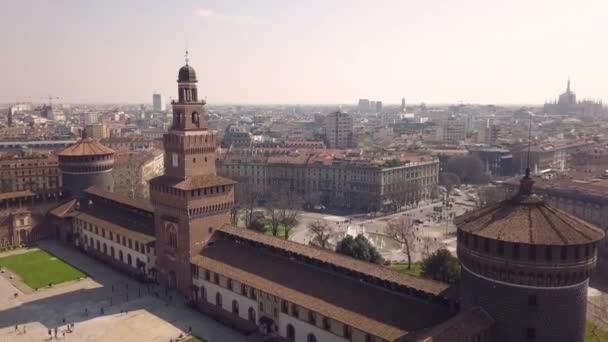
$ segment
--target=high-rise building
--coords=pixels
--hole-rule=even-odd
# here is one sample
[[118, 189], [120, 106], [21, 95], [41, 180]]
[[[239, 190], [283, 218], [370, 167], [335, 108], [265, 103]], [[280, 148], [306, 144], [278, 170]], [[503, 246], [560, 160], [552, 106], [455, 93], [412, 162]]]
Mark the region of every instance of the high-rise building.
[[451, 114], [449, 117], [442, 119], [437, 127], [437, 140], [450, 144], [459, 144], [465, 141], [466, 135], [466, 121], [461, 118], [457, 117]]
[[153, 95], [153, 111], [156, 112], [164, 112], [166, 109], [166, 105], [165, 100], [162, 94], [156, 93], [154, 94]]
[[370, 111], [370, 101], [367, 99], [359, 99], [358, 106], [358, 112], [361, 113], [366, 113]]
[[338, 110], [327, 115], [325, 119], [325, 131], [328, 148], [349, 148], [353, 147], [353, 120], [350, 114]]
[[404, 113], [406, 112], [406, 101], [404, 97], [401, 100], [401, 112]]
[[165, 286], [176, 288], [183, 294], [191, 294], [192, 276], [191, 260], [200, 253], [203, 245], [216, 228], [230, 223], [230, 209], [234, 203], [233, 181], [216, 175], [215, 152], [217, 141], [215, 132], [209, 130], [203, 118], [206, 111], [204, 100], [198, 100], [196, 72], [187, 62], [178, 72], [178, 100], [172, 103], [173, 111], [172, 125], [167, 133], [163, 135], [164, 155], [164, 175], [154, 178], [150, 182], [150, 197], [155, 210], [155, 221], [158, 280]]
[[375, 109], [377, 113], [380, 113], [383, 109], [383, 105], [382, 101], [376, 101], [376, 105]]
[[85, 128], [86, 134], [87, 136], [97, 140], [103, 139], [108, 137], [109, 135], [109, 129], [107, 125], [99, 123], [94, 123], [96, 124], [91, 124], [86, 126]]

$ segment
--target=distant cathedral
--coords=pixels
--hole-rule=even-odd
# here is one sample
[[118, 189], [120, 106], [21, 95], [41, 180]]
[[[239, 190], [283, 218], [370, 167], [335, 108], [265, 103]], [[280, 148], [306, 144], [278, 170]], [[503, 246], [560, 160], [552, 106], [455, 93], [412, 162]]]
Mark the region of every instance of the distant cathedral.
[[601, 101], [585, 100], [577, 102], [575, 93], [571, 90], [570, 79], [568, 77], [567, 87], [565, 92], [559, 95], [557, 102], [547, 103], [544, 106], [545, 112], [552, 114], [585, 116], [606, 114], [606, 112]]

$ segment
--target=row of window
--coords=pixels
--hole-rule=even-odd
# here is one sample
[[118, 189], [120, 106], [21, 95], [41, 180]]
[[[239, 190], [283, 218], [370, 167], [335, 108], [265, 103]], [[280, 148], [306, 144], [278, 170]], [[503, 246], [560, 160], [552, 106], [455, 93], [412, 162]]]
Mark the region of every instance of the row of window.
[[[98, 240], [91, 238], [90, 239], [84, 234], [84, 243], [85, 245], [95, 249], [99, 252], [101, 252], [106, 255], [110, 256], [116, 260], [116, 255], [114, 247], [110, 245], [109, 251], [106, 243], [102, 243]], [[145, 264], [138, 258], [136, 259], [134, 264], [131, 254], [127, 253], [126, 260], [123, 255], [123, 251], [119, 249], [118, 252], [118, 259], [119, 261], [128, 265], [132, 267], [139, 268]]]
[[[232, 279], [226, 279], [226, 288], [231, 291], [236, 292], [243, 296], [247, 297], [253, 300], [257, 300], [257, 293], [255, 289], [244, 284], [240, 284], [239, 288], [235, 290]], [[328, 317], [320, 315], [312, 310], [308, 310], [308, 315], [306, 319], [309, 324], [316, 326], [317, 324], [318, 316], [322, 316], [322, 328], [328, 331], [331, 331], [331, 321]], [[300, 313], [298, 305], [281, 299], [281, 312], [289, 315], [300, 320]], [[204, 279], [221, 287], [219, 274], [204, 269]], [[342, 335], [340, 335], [346, 339], [351, 340], [353, 330], [351, 326], [343, 324]], [[366, 334], [366, 342], [370, 342], [373, 340], [372, 335]], [[290, 340], [289, 329], [289, 325], [287, 337], [291, 342], [295, 337], [295, 331]], [[275, 296], [267, 295], [268, 299], [273, 298], [276, 303], [279, 299]], [[260, 311], [264, 313], [264, 307], [262, 302], [260, 302]], [[203, 295], [205, 291], [204, 287], [200, 287]], [[275, 308], [274, 316], [278, 318], [278, 315]], [[312, 336], [314, 339], [314, 335], [308, 334]], [[195, 271], [198, 272], [198, 267]], [[311, 341], [317, 341], [315, 339]]]
[[[219, 186], [215, 186], [202, 188], [190, 191], [192, 197], [196, 196], [207, 195], [211, 195], [221, 193], [225, 193], [228, 188], [224, 185]], [[157, 184], [153, 184], [152, 189], [159, 192], [170, 194], [180, 197], [185, 197], [187, 192], [187, 191], [176, 189], [172, 187]]]
[[[128, 238], [112, 231], [108, 231], [108, 239], [129, 248], [144, 254], [146, 253], [146, 249], [148, 249], [147, 252], [149, 252], [149, 247], [142, 243], [139, 243], [139, 241]], [[100, 229], [98, 226], [91, 224], [85, 221], [80, 221], [81, 226], [84, 229], [102, 237], [102, 238], [106, 238], [106, 230], [103, 228]]]
[[[579, 259], [581, 257], [588, 258], [595, 253], [595, 245], [586, 244], [588, 245], [566, 246], [549, 246], [525, 245], [528, 249], [528, 260], [537, 260], [537, 249], [544, 248], [544, 259], [549, 261], [554, 259], [554, 258], [554, 254], [558, 254], [560, 260], [566, 260], [569, 258]], [[482, 250], [486, 253], [490, 253], [490, 239], [476, 236], [459, 231], [458, 236], [459, 243], [463, 243], [466, 247], [471, 247], [476, 250]], [[510, 246], [510, 256], [514, 259], [519, 259], [520, 257], [522, 244], [514, 243], [510, 243], [506, 244], [504, 241], [496, 241], [496, 254], [499, 256], [505, 256], [506, 245]]]

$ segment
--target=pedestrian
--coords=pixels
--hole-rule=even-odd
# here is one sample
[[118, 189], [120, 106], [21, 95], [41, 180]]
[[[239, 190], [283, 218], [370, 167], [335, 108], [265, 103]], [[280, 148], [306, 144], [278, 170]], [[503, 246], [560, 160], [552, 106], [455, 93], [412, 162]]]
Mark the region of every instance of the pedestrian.
[[24, 325], [23, 328], [23, 333], [26, 334], [26, 325]]
[[18, 331], [18, 326], [16, 323], [15, 327], [15, 331]]
[[65, 331], [63, 331], [62, 334], [62, 338], [65, 338]]
[[51, 339], [52, 337], [52, 333], [51, 329], [48, 329], [48, 334], [50, 337]]
[[54, 332], [54, 337], [57, 338], [57, 335], [58, 329], [59, 328], [55, 327]]
[[65, 316], [62, 320], [63, 324], [67, 323], [66, 322], [66, 320]]

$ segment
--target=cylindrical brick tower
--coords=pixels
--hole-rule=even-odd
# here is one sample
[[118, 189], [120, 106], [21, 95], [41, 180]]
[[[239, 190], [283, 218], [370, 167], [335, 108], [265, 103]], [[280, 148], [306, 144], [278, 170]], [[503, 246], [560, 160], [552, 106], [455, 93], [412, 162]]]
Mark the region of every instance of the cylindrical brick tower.
[[495, 320], [490, 341], [505, 342], [519, 341], [584, 342], [588, 279], [596, 264], [598, 242], [604, 237], [604, 233], [594, 226], [546, 204], [543, 199], [532, 192], [533, 182], [528, 173], [522, 180], [519, 193], [512, 199], [467, 214], [456, 219], [458, 230], [458, 242], [457, 253], [462, 265], [461, 296], [461, 308], [466, 309], [479, 306], [486, 310]]
[[114, 181], [111, 173], [114, 163], [114, 151], [91, 138], [84, 137], [79, 141], [58, 152], [59, 168], [61, 172], [64, 188], [69, 191], [70, 195], [77, 198], [83, 197], [83, 191], [91, 186], [96, 186], [107, 191], [113, 191]]

